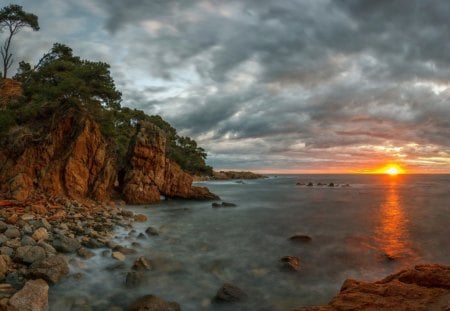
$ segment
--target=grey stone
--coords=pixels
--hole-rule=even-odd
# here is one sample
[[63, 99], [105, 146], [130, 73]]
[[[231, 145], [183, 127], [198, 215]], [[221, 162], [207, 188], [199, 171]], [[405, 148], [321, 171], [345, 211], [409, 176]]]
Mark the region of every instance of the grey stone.
[[42, 247], [38, 246], [21, 246], [16, 249], [15, 258], [15, 260], [26, 263], [31, 264], [35, 262], [43, 259], [46, 257], [46, 253], [44, 249]]
[[4, 233], [7, 238], [12, 239], [16, 238], [21, 236], [20, 230], [15, 227], [9, 227]]
[[54, 237], [52, 245], [57, 251], [65, 253], [72, 253], [77, 251], [81, 246], [80, 242], [77, 239], [68, 237], [62, 234], [56, 234], [56, 236]]
[[55, 284], [62, 278], [69, 273], [69, 269], [67, 261], [64, 256], [60, 255], [54, 255], [32, 264], [28, 272], [28, 275], [33, 278], [41, 278], [45, 280], [50, 283]]

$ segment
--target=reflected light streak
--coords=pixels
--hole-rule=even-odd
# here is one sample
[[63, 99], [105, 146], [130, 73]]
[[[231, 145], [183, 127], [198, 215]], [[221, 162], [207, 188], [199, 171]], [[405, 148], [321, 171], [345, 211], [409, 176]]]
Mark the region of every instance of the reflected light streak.
[[380, 221], [379, 226], [376, 227], [376, 235], [379, 246], [388, 259], [400, 259], [417, 257], [412, 249], [407, 225], [408, 223], [408, 219], [402, 206], [398, 193], [397, 176], [392, 176], [390, 179], [385, 201], [380, 205]]

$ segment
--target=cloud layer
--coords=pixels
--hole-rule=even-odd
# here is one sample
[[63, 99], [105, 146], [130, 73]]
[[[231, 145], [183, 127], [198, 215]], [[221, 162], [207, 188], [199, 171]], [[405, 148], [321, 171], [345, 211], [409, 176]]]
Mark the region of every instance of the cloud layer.
[[450, 4], [446, 1], [404, 1], [241, 0], [131, 0], [69, 1], [43, 0], [38, 4], [22, 1], [23, 8], [40, 16], [41, 29], [39, 33], [20, 33], [16, 39], [16, 45], [21, 47], [18, 57], [35, 60], [56, 41], [66, 43], [83, 57], [105, 61], [111, 64], [114, 77], [124, 96], [123, 104], [160, 114], [182, 132], [197, 139], [209, 153], [209, 163], [218, 168], [235, 168], [279, 170], [342, 172], [370, 170], [389, 161], [400, 163], [411, 170], [426, 172], [450, 172], [450, 52]]

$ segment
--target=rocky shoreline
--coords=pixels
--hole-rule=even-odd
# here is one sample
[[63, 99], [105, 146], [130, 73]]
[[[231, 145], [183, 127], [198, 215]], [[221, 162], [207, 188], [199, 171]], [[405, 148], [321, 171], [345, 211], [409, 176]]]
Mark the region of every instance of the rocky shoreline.
[[[160, 234], [153, 226], [140, 233], [133, 229], [133, 222], [147, 222], [147, 217], [142, 214], [136, 214], [124, 208], [123, 203], [108, 205], [104, 205], [93, 202], [83, 204], [63, 198], [55, 198], [54, 200], [26, 203], [9, 200], [1, 200], [0, 219], [0, 310], [28, 310], [39, 311], [49, 310], [49, 288], [69, 276], [69, 265], [79, 265], [95, 256], [107, 256], [116, 261], [119, 268], [127, 272], [122, 285], [130, 289], [138, 287], [145, 283], [145, 273], [153, 268], [154, 262], [139, 255], [135, 248], [119, 244], [114, 235], [115, 228], [121, 227], [130, 233], [134, 232], [135, 241]], [[298, 309], [302, 311], [325, 310], [431, 310], [447, 310], [450, 305], [450, 267], [439, 265], [418, 265], [414, 269], [402, 271], [377, 282], [371, 283], [352, 280], [346, 280], [342, 286], [341, 291], [328, 305], [317, 307], [305, 307]], [[127, 306], [112, 304], [101, 308], [110, 311], [129, 310], [182, 310], [176, 302], [169, 302], [149, 294], [129, 302]], [[212, 301], [223, 303], [238, 303], [252, 298], [233, 284], [224, 284]], [[286, 256], [280, 259], [282, 269], [293, 272], [301, 270], [301, 264], [299, 258], [292, 256]], [[310, 243], [312, 237], [297, 233], [288, 239], [294, 243]], [[132, 265], [128, 267], [123, 263], [131, 261]], [[77, 307], [90, 308], [88, 304]]]

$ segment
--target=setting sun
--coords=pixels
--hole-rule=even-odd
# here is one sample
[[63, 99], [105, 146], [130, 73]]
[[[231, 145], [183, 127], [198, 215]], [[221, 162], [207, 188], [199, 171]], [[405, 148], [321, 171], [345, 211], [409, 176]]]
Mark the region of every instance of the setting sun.
[[388, 165], [381, 170], [381, 173], [387, 174], [392, 176], [405, 173], [404, 172], [404, 171], [401, 167], [396, 164], [392, 164]]
[[399, 171], [397, 167], [389, 167], [385, 172], [387, 173], [385, 174], [394, 175], [400, 174], [399, 173]]

